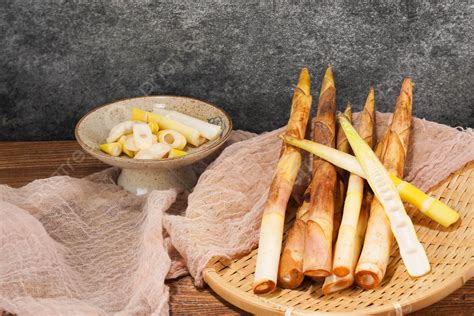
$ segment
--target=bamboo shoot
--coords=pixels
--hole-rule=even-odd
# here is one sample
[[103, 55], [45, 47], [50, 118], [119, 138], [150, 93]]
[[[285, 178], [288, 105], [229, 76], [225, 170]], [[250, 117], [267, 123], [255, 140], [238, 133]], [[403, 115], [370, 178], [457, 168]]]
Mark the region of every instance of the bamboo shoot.
[[[360, 252], [354, 252], [359, 219], [364, 192], [364, 180], [363, 178], [351, 173], [349, 177], [348, 184], [347, 193], [344, 206], [343, 216], [334, 252], [333, 274], [338, 277], [344, 277], [350, 273], [353, 277], [355, 265], [353, 267], [353, 261], [357, 262]], [[374, 91], [371, 87], [364, 108], [361, 114], [361, 118], [359, 126], [359, 132], [368, 145], [372, 147], [374, 136], [375, 109], [374, 104]]]
[[[328, 162], [318, 158], [313, 160], [313, 175], [311, 185], [311, 194], [310, 209], [306, 226], [305, 237], [305, 243], [303, 265], [304, 274], [311, 277], [320, 277], [328, 276], [332, 270], [332, 253], [333, 231], [335, 204], [335, 196], [337, 188], [337, 175], [335, 167]], [[317, 111], [316, 119], [313, 128], [313, 140], [331, 147], [335, 147], [336, 123], [335, 117], [336, 105], [336, 90], [331, 66], [329, 66], [323, 80]]]
[[351, 250], [352, 252], [350, 256], [351, 259], [349, 273], [343, 276], [338, 276], [334, 273], [327, 277], [325, 279], [322, 289], [323, 294], [327, 295], [350, 287], [354, 282], [354, 272], [359, 256], [361, 250], [367, 224], [368, 214], [370, 203], [372, 199], [372, 193], [366, 193], [359, 213], [358, 222], [356, 226], [356, 233], [354, 237], [354, 241]]
[[[343, 214], [343, 210], [344, 200], [346, 195], [346, 191], [348, 180], [348, 174], [345, 169], [336, 167], [338, 178], [338, 187], [336, 192], [335, 201], [335, 210], [333, 224], [333, 243], [335, 243], [337, 238], [341, 223]], [[350, 146], [344, 133], [342, 129], [338, 125], [337, 130], [336, 147], [339, 151], [347, 153], [350, 151]], [[351, 105], [348, 101], [344, 114], [349, 120], [352, 120], [352, 110]]]
[[[261, 294], [270, 292], [275, 288], [277, 280], [278, 266], [281, 250], [285, 213], [288, 201], [299, 169], [301, 164], [301, 155], [300, 150], [284, 143], [282, 146], [282, 152], [272, 182], [267, 200], [265, 204], [261, 225], [259, 244], [253, 288], [254, 293]], [[287, 129], [286, 134], [299, 138], [303, 138], [305, 134], [310, 111], [312, 98], [310, 94], [310, 79], [308, 70], [305, 67], [300, 74], [299, 80], [292, 99], [292, 107]]]
[[309, 185], [305, 192], [303, 201], [297, 211], [295, 220], [292, 227], [290, 229], [281, 255], [278, 274], [278, 285], [284, 288], [293, 289], [299, 286], [304, 281], [303, 264], [304, 244], [306, 223], [310, 206], [310, 196], [311, 188]]

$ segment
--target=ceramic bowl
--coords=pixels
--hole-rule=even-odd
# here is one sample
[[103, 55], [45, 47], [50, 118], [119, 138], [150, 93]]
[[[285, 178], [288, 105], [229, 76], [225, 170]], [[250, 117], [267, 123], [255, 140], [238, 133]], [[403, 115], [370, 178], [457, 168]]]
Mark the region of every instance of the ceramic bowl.
[[[221, 147], [228, 138], [232, 130], [232, 121], [226, 112], [214, 105], [193, 98], [174, 96], [149, 96], [122, 100], [95, 108], [86, 114], [77, 124], [75, 130], [75, 137], [82, 148], [91, 155], [109, 165], [123, 168], [118, 180], [118, 184], [128, 191], [137, 194], [144, 194], [153, 189], [167, 189], [171, 187], [185, 188], [190, 189], [196, 183], [196, 176], [189, 166], [203, 159]], [[99, 145], [105, 142], [111, 128], [122, 121], [130, 120], [132, 107], [136, 107], [148, 111], [153, 111], [153, 105], [162, 104], [168, 109], [177, 111], [214, 124], [220, 125], [222, 129], [222, 134], [217, 140], [209, 141], [197, 148], [189, 148], [187, 156], [177, 158], [154, 160], [147, 160], [135, 159], [124, 156], [114, 157], [103, 152], [99, 149]]]

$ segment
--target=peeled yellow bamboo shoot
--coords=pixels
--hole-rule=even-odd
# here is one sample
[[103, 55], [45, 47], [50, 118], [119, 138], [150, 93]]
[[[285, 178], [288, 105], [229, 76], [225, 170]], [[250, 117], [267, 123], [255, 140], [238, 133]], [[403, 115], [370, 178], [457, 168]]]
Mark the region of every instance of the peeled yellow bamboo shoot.
[[454, 223], [457, 222], [460, 216], [460, 214], [436, 198], [428, 196], [428, 195], [417, 188], [413, 185], [400, 179], [392, 174], [390, 176], [401, 196], [403, 201], [413, 205], [424, 214], [445, 227], [448, 227]]
[[280, 260], [278, 274], [278, 285], [284, 288], [294, 289], [300, 285], [304, 279], [303, 268], [304, 241], [305, 235], [305, 229], [307, 216], [310, 208], [310, 195], [311, 189], [309, 185], [304, 194], [303, 202], [299, 207], [297, 211], [295, 220], [292, 227], [289, 229], [287, 237]]
[[[299, 150], [290, 145], [283, 144], [280, 159], [277, 165], [275, 173], [264, 208], [261, 226], [259, 244], [253, 288], [254, 293], [260, 294], [267, 293], [273, 290], [276, 286], [279, 260], [281, 251], [283, 231], [286, 207], [299, 169], [301, 164], [301, 154]], [[292, 107], [290, 117], [288, 123], [286, 134], [299, 138], [303, 138], [305, 134], [311, 106], [310, 83], [309, 71], [305, 68], [300, 73], [299, 80], [292, 99]]]
[[[349, 178], [342, 219], [337, 240], [334, 251], [333, 274], [338, 277], [344, 277], [350, 273], [353, 277], [355, 265], [353, 262], [357, 262], [360, 252], [354, 251], [361, 207], [364, 193], [364, 179], [354, 174], [350, 174]], [[364, 137], [369, 146], [373, 145], [375, 116], [374, 95], [374, 91], [371, 87], [364, 108], [361, 115], [360, 126], [360, 134], [365, 136]]]
[[[459, 220], [459, 214], [441, 201], [428, 195], [413, 185], [404, 181], [392, 174], [391, 173], [390, 177], [396, 186], [402, 200], [412, 204], [419, 210], [432, 219], [445, 227], [448, 227]], [[282, 135], [280, 137], [287, 143], [291, 145], [302, 149], [330, 162], [335, 165], [361, 177], [366, 177], [359, 163], [355, 157], [332, 148], [309, 140], [304, 140]]]
[[[334, 215], [336, 206], [336, 195], [338, 188], [336, 168], [328, 162], [321, 159], [313, 159], [313, 172], [311, 184], [311, 204], [305, 231], [305, 243], [303, 263], [303, 270], [305, 275], [312, 277], [328, 276], [332, 270], [332, 252]], [[316, 118], [313, 128], [313, 139], [317, 142], [333, 147], [335, 146], [336, 126], [335, 112], [336, 110], [336, 90], [331, 66], [329, 66], [325, 74], [322, 85], [317, 111]]]

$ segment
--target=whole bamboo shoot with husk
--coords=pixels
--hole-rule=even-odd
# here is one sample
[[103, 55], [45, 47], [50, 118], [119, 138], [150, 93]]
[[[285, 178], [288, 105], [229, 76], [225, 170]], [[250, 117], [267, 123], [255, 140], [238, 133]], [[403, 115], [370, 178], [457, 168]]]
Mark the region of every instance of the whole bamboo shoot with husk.
[[[389, 176], [396, 187], [402, 201], [407, 202], [412, 204], [424, 214], [445, 227], [448, 227], [458, 221], [460, 217], [459, 213], [454, 210], [440, 200], [428, 195], [413, 185], [403, 180], [392, 174]], [[357, 158], [352, 155], [342, 152], [334, 148], [330, 147], [305, 139], [298, 139], [290, 136], [280, 135], [284, 142], [309, 152], [335, 165], [361, 177], [367, 178]]]
[[[356, 269], [356, 281], [361, 288], [372, 289], [378, 286], [384, 277], [388, 263], [394, 234], [396, 236], [402, 258], [408, 271], [411, 276], [419, 276], [429, 272], [430, 268], [423, 246], [419, 243], [412, 223], [406, 212], [397, 192], [389, 176], [389, 172], [399, 177], [403, 177], [403, 170], [407, 153], [412, 117], [412, 89], [413, 85], [411, 79], [407, 78], [403, 81], [400, 94], [397, 100], [392, 120], [387, 131], [377, 146], [376, 153], [388, 172], [382, 168], [376, 171], [377, 163], [369, 162], [372, 169], [365, 165], [368, 161], [363, 160], [361, 155], [367, 154], [361, 147], [357, 149], [353, 146], [352, 147], [366, 173], [371, 171], [373, 175], [367, 174], [368, 180], [377, 197], [372, 201], [369, 220], [363, 248]], [[352, 145], [351, 138], [347, 137]]]
[[[332, 267], [332, 254], [333, 226], [337, 186], [337, 173], [335, 168], [332, 164], [316, 157], [313, 161], [313, 168], [311, 186], [311, 194], [310, 209], [306, 225], [303, 267], [304, 274], [311, 277], [318, 277], [327, 276], [331, 273]], [[331, 147], [335, 147], [336, 125], [335, 115], [336, 107], [336, 90], [331, 66], [329, 66], [325, 74], [322, 84], [315, 122], [313, 128], [313, 140]]]
[[303, 201], [297, 211], [295, 220], [291, 228], [289, 229], [287, 237], [280, 260], [278, 274], [278, 285], [284, 288], [293, 289], [299, 286], [304, 281], [303, 264], [304, 245], [305, 233], [305, 228], [309, 210], [310, 208], [310, 196], [311, 188], [309, 185], [304, 194]]
[[[253, 288], [254, 293], [260, 294], [270, 292], [275, 288], [277, 280], [278, 266], [281, 250], [286, 207], [302, 160], [300, 150], [290, 145], [283, 144], [280, 159], [277, 165], [275, 173], [264, 208], [261, 226], [259, 244]], [[310, 94], [310, 79], [308, 70], [305, 67], [300, 74], [299, 80], [292, 99], [292, 107], [286, 133], [288, 135], [299, 138], [303, 138], [305, 134], [310, 111], [312, 98]]]
[[358, 222], [356, 226], [355, 234], [350, 256], [352, 260], [350, 266], [349, 273], [342, 277], [338, 276], [334, 273], [327, 277], [325, 279], [322, 289], [323, 294], [327, 295], [341, 290], [346, 289], [352, 286], [354, 282], [354, 272], [357, 261], [361, 250], [367, 224], [368, 215], [371, 199], [372, 201], [372, 193], [366, 193], [359, 214], [358, 218]]
[[[348, 175], [345, 169], [337, 167], [336, 166], [336, 170], [338, 175], [338, 186], [335, 197], [335, 210], [333, 224], [333, 243], [335, 243], [337, 238], [342, 218], [342, 214], [348, 179]], [[342, 129], [337, 125], [337, 130], [336, 147], [339, 151], [347, 153], [350, 151], [350, 146], [344, 133]], [[345, 109], [344, 114], [349, 120], [352, 120], [352, 111], [351, 104], [348, 102]]]
[[[361, 250], [357, 252], [354, 251], [359, 224], [359, 216], [363, 199], [365, 182], [363, 178], [351, 173], [349, 177], [346, 197], [345, 200], [342, 220], [334, 251], [333, 274], [339, 277], [344, 277], [349, 274], [353, 276], [355, 267]], [[374, 140], [375, 112], [374, 97], [374, 91], [371, 87], [366, 102], [360, 117], [359, 132], [362, 138], [366, 141], [368, 145], [372, 147]]]

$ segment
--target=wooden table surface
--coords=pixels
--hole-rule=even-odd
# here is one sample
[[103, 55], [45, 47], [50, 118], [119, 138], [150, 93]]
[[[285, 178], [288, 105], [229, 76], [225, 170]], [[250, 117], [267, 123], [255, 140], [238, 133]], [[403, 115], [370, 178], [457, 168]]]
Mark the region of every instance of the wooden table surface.
[[[21, 186], [33, 180], [48, 177], [52, 175], [67, 175], [75, 177], [81, 177], [103, 169], [107, 166], [83, 152], [75, 141], [52, 141], [50, 142], [0, 142], [0, 183], [16, 187]], [[196, 289], [190, 276], [167, 282], [171, 294], [170, 303], [171, 313], [177, 315], [207, 314], [222, 315], [231, 315], [246, 314], [241, 310], [232, 306], [216, 295], [210, 288]], [[474, 280], [470, 280], [464, 286], [437, 303], [412, 314], [414, 315], [474, 315]]]

